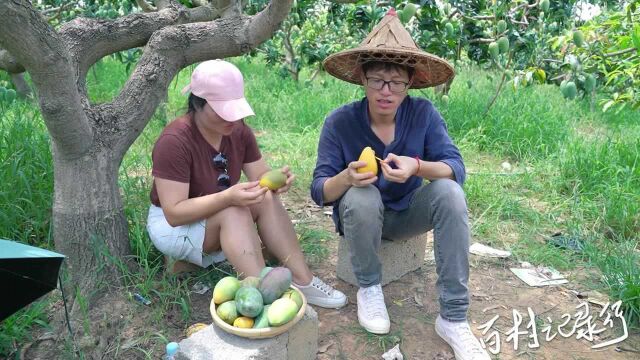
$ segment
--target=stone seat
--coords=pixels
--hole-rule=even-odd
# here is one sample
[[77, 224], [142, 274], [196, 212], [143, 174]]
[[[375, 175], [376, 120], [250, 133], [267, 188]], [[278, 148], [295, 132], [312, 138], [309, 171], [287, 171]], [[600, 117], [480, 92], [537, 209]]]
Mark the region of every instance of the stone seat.
[[185, 339], [180, 342], [180, 350], [176, 356], [176, 360], [266, 360], [315, 360], [318, 347], [318, 331], [319, 325], [317, 313], [311, 306], [307, 306], [306, 312], [302, 319], [288, 331], [273, 338], [261, 339], [250, 339], [237, 336], [226, 332], [213, 324]]
[[[381, 285], [383, 286], [393, 281], [397, 280], [409, 272], [414, 271], [421, 267], [424, 262], [427, 239], [427, 233], [405, 240], [394, 241], [383, 239], [379, 253], [381, 264], [382, 262], [382, 278]], [[359, 286], [355, 277], [349, 257], [348, 242], [341, 238], [339, 244], [337, 266], [337, 277], [355, 286]]]

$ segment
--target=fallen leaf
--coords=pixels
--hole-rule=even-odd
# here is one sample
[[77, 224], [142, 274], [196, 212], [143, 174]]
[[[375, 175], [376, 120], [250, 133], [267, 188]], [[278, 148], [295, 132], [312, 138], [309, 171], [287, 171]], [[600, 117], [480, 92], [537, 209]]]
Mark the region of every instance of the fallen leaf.
[[330, 347], [335, 343], [332, 341], [328, 341], [328, 342], [318, 347], [318, 349], [317, 353], [323, 353], [327, 351], [329, 347]]
[[485, 313], [488, 311], [493, 310], [500, 307], [500, 305], [492, 305], [494, 306], [490, 306], [483, 309], [482, 312]]
[[393, 303], [400, 307], [404, 306], [403, 305], [403, 302], [400, 300], [393, 300]]
[[415, 301], [418, 306], [423, 307], [424, 305], [421, 298], [417, 293], [416, 295], [415, 293], [414, 298]]

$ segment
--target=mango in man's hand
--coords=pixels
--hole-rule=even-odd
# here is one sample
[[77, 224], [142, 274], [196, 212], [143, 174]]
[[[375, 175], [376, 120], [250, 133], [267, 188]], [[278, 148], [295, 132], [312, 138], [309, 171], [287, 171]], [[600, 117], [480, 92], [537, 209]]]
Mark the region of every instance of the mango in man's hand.
[[370, 147], [365, 147], [362, 152], [358, 160], [358, 161], [362, 161], [366, 162], [366, 165], [357, 169], [358, 173], [372, 172], [375, 176], [378, 172], [378, 166], [377, 164], [374, 150]]
[[262, 187], [266, 187], [273, 191], [278, 189], [285, 185], [287, 180], [286, 175], [282, 173], [280, 169], [274, 169], [264, 174], [261, 178], [259, 184]]

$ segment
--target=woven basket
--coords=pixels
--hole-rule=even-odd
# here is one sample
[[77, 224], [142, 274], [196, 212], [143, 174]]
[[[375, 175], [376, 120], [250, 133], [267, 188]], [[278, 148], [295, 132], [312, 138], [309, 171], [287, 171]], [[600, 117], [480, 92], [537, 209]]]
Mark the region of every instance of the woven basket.
[[290, 321], [283, 325], [276, 327], [271, 327], [256, 329], [239, 328], [231, 325], [222, 320], [217, 314], [216, 309], [216, 305], [212, 298], [210, 305], [210, 312], [212, 316], [214, 324], [226, 332], [245, 338], [256, 339], [261, 339], [274, 337], [287, 331], [291, 328], [304, 316], [307, 305], [307, 301], [303, 293], [291, 285], [291, 289], [292, 289], [300, 294], [303, 301], [303, 303], [295, 317]]

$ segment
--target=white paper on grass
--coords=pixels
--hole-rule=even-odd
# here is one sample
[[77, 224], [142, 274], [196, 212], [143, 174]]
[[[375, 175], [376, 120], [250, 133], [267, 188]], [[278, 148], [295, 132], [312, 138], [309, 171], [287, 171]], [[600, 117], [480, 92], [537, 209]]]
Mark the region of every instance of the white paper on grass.
[[475, 243], [470, 246], [469, 251], [470, 253], [475, 255], [488, 257], [505, 258], [510, 256], [511, 252], [503, 250], [496, 249], [480, 243]]
[[530, 286], [535, 287], [556, 285], [568, 283], [567, 279], [555, 269], [548, 267], [538, 267], [534, 268], [509, 268], [520, 279]]

